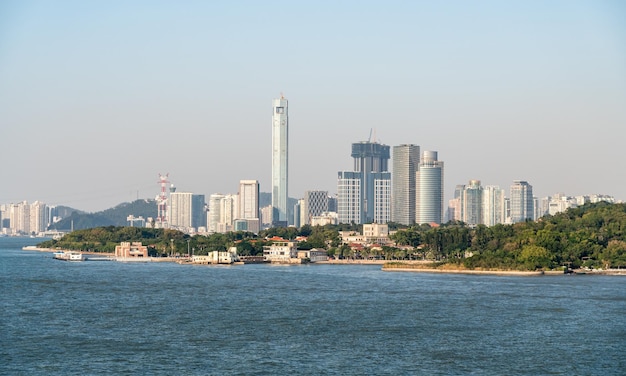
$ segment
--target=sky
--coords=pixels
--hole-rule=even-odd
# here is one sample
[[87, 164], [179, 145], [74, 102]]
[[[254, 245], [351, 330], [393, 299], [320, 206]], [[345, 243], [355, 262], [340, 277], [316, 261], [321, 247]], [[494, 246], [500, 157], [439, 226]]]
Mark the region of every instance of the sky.
[[436, 150], [445, 164], [444, 195], [451, 199], [455, 186], [473, 179], [508, 190], [513, 180], [528, 180], [538, 198], [562, 192], [568, 195], [607, 194], [626, 201], [626, 2], [597, 0], [581, 1], [292, 1], [57, 1], [5, 0], [0, 2], [0, 203], [38, 200], [50, 205], [65, 205], [94, 213], [137, 198], [155, 198], [160, 191], [159, 174], [167, 174], [178, 190], [200, 194], [237, 193], [239, 180], [259, 179], [261, 192], [271, 192], [271, 102], [282, 94], [289, 100], [289, 197], [300, 198], [306, 190], [337, 192], [337, 171], [352, 171], [351, 143], [369, 140], [388, 145], [417, 144], [424, 150]]

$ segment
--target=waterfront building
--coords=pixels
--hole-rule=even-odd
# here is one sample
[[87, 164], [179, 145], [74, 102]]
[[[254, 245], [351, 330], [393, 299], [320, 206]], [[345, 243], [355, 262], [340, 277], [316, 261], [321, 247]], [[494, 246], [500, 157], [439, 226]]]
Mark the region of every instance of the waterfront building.
[[327, 251], [323, 249], [314, 248], [310, 250], [301, 250], [297, 251], [297, 257], [300, 259], [305, 259], [309, 260], [309, 262], [313, 263], [318, 262], [327, 261], [328, 259]]
[[535, 205], [533, 195], [532, 186], [527, 181], [515, 180], [510, 188], [510, 213], [511, 223], [523, 222], [527, 220], [527, 219], [534, 220], [534, 209]]
[[273, 224], [277, 226], [286, 226], [288, 223], [288, 123], [288, 101], [281, 94], [281, 97], [273, 100], [272, 125], [272, 193], [272, 203], [273, 211], [272, 216]]
[[411, 144], [402, 144], [404, 145], [394, 146], [392, 150], [392, 190], [391, 221], [405, 225], [410, 225], [415, 223], [416, 215], [416, 176], [420, 160], [420, 146]]
[[352, 152], [354, 171], [344, 171], [338, 173], [338, 187], [337, 208], [339, 223], [353, 223], [357, 224], [374, 222], [385, 223], [390, 220], [391, 200], [391, 174], [387, 171], [389, 156], [389, 146], [367, 141], [352, 144]]
[[140, 242], [122, 242], [115, 247], [115, 257], [124, 258], [139, 257], [148, 258], [148, 251], [147, 246], [145, 246]]
[[483, 188], [482, 194], [483, 196], [483, 211], [482, 209], [483, 218], [482, 223], [488, 226], [493, 226], [497, 224], [505, 223], [506, 216], [505, 213], [505, 191], [498, 186], [492, 185], [488, 185]]
[[270, 262], [277, 263], [290, 263], [292, 258], [295, 259], [297, 258], [297, 243], [292, 241], [287, 241], [283, 239], [275, 241], [269, 246], [264, 246], [264, 256], [265, 260]]
[[443, 202], [444, 162], [438, 160], [438, 153], [435, 151], [424, 151], [418, 168], [416, 186], [416, 223], [421, 224], [427, 223], [437, 224], [441, 224], [443, 220]]

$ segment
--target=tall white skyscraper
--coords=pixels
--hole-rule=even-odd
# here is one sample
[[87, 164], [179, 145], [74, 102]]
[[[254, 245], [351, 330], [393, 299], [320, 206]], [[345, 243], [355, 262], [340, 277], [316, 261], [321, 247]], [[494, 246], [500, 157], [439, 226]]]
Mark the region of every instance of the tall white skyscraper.
[[286, 226], [288, 223], [288, 211], [287, 207], [288, 197], [288, 101], [281, 94], [281, 97], [273, 100], [272, 131], [272, 193], [273, 223], [276, 225]]
[[469, 184], [464, 189], [462, 193], [462, 221], [471, 226], [475, 226], [482, 223], [483, 218], [482, 214], [483, 206], [483, 189], [479, 180], [470, 180]]
[[206, 217], [204, 213], [205, 198], [204, 195], [198, 195], [188, 192], [172, 192], [170, 195], [170, 203], [169, 210], [170, 226], [184, 231], [206, 226]]
[[259, 219], [259, 182], [256, 180], [241, 180], [239, 186], [239, 214], [237, 219]]
[[351, 223], [360, 224], [362, 219], [361, 194], [361, 173], [355, 172], [343, 171], [338, 173], [338, 188], [337, 203], [338, 223]]
[[47, 206], [43, 203], [36, 201], [30, 205], [30, 232], [33, 233], [33, 232], [37, 234], [46, 230], [48, 222], [48, 213]]
[[210, 195], [209, 202], [208, 225], [208, 233], [223, 233], [233, 231], [233, 227], [237, 211], [238, 195], [225, 195], [217, 193]]
[[492, 185], [484, 186], [483, 193], [483, 224], [490, 227], [501, 223], [505, 223], [505, 195], [504, 190], [497, 186]]
[[510, 215], [512, 223], [523, 222], [527, 219], [534, 220], [534, 203], [532, 187], [527, 181], [514, 181], [512, 186], [510, 188]]
[[392, 150], [392, 158], [393, 162], [392, 169], [392, 204], [391, 221], [405, 225], [410, 225], [415, 223], [416, 216], [415, 212], [416, 204], [416, 175], [420, 160], [420, 149], [419, 145], [405, 144], [404, 145], [394, 146]]
[[259, 206], [259, 182], [256, 180], [241, 180], [239, 186], [239, 191], [238, 195], [239, 199], [239, 210], [238, 219], [245, 219], [247, 223], [247, 231], [258, 233], [260, 229]]
[[443, 161], [438, 161], [438, 155], [436, 151], [424, 151], [418, 168], [416, 184], [416, 223], [420, 224], [427, 223], [441, 224], [443, 220], [443, 197], [444, 165]]

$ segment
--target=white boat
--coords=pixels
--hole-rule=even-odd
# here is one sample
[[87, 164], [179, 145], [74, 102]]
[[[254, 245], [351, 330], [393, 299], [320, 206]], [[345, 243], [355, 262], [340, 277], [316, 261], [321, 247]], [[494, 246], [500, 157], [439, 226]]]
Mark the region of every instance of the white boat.
[[53, 255], [54, 258], [59, 260], [68, 261], [82, 261], [86, 260], [82, 253], [73, 251], [66, 251], [64, 252], [54, 252]]

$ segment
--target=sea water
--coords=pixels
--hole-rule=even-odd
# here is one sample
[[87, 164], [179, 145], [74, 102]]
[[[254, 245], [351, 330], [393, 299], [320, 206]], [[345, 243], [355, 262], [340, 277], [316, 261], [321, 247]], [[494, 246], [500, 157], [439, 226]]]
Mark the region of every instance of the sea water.
[[383, 272], [379, 265], [273, 265], [195, 266], [172, 263], [68, 262], [53, 260], [51, 253], [21, 250], [22, 246], [37, 243], [37, 238], [0, 238], [0, 270], [2, 319], [0, 323], [0, 375], [86, 375], [90, 374], [163, 375], [566, 375], [626, 375], [626, 276], [559, 276], [521, 277]]

